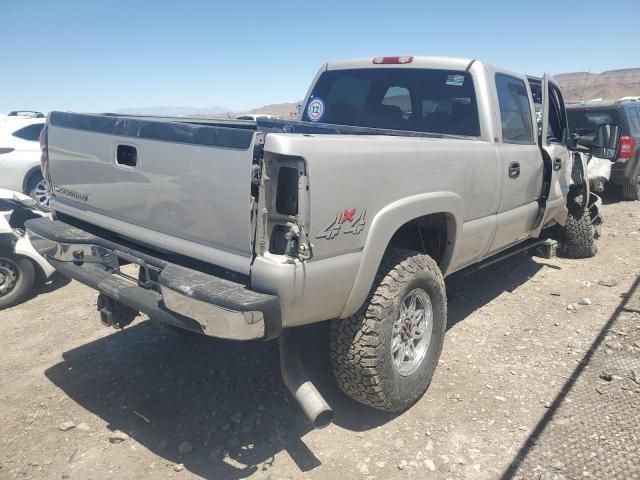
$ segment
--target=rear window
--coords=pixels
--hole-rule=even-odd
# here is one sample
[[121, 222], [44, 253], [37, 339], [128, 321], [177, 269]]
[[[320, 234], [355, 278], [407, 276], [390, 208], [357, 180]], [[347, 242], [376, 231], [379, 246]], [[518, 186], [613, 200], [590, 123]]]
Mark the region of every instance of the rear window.
[[386, 68], [338, 70], [324, 72], [316, 84], [303, 113], [303, 120], [334, 124], [454, 135], [479, 136], [480, 132], [476, 98], [472, 77], [468, 72], [430, 69]]
[[579, 108], [575, 109], [569, 109], [567, 112], [569, 128], [572, 133], [577, 133], [581, 135], [595, 135], [598, 126], [602, 124], [615, 124], [622, 125], [620, 121], [617, 109], [613, 108], [606, 109], [604, 108], [594, 109]]
[[24, 140], [33, 141], [39, 141], [40, 133], [44, 126], [44, 123], [39, 123], [37, 124], [32, 124], [15, 131], [12, 135], [16, 137]]

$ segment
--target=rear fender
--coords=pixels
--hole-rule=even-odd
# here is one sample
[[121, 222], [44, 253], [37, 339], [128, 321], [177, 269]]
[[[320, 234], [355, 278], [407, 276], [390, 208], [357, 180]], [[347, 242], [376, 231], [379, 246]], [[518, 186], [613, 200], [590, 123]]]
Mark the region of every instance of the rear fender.
[[445, 275], [450, 264], [458, 237], [462, 231], [461, 221], [463, 212], [462, 199], [457, 195], [450, 192], [433, 192], [400, 199], [394, 202], [378, 212], [372, 222], [363, 250], [360, 264], [353, 287], [342, 311], [340, 318], [344, 318], [354, 314], [363, 304], [370, 290], [385, 252], [395, 232], [406, 223], [412, 220], [429, 214], [444, 213], [449, 216], [447, 246], [439, 267]]

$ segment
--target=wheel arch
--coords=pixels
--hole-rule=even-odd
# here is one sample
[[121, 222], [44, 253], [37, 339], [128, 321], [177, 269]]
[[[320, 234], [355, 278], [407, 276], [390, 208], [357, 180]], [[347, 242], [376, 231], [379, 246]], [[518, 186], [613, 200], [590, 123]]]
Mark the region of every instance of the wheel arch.
[[30, 181], [33, 177], [34, 174], [38, 174], [42, 177], [42, 173], [40, 167], [41, 166], [32, 166], [26, 173], [23, 180], [22, 191], [22, 193], [29, 195], [28, 189], [30, 182]]
[[[34, 284], [39, 274], [39, 269], [37, 264], [30, 258], [20, 254], [10, 253], [0, 255], [16, 265], [22, 278], [21, 285], [17, 286], [5, 296], [0, 297], [0, 308], [6, 308], [14, 306], [20, 303], [29, 297], [32, 293]], [[25, 270], [21, 264], [22, 260], [30, 267]]]
[[[450, 192], [435, 192], [404, 198], [392, 203], [378, 212], [372, 221], [363, 250], [360, 265], [353, 286], [339, 318], [345, 318], [354, 314], [363, 304], [370, 290], [379, 266], [386, 251], [391, 246], [414, 249], [435, 256], [435, 260], [444, 276], [449, 268], [458, 239], [462, 231], [462, 200], [457, 194]], [[433, 237], [424, 237], [425, 232], [431, 235], [434, 231], [438, 233], [438, 242], [432, 242]], [[415, 232], [415, 238], [410, 234]]]

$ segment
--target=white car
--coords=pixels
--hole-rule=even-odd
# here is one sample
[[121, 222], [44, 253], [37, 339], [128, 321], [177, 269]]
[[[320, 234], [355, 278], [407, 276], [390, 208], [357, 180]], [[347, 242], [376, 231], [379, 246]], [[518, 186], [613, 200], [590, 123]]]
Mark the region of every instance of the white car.
[[28, 195], [36, 200], [41, 208], [48, 210], [49, 196], [46, 183], [43, 178], [40, 167], [40, 158], [39, 135], [46, 122], [46, 118], [32, 118], [20, 116], [10, 116], [5, 119], [4, 125], [0, 127], [0, 188], [21, 192]]
[[54, 273], [54, 269], [33, 247], [25, 231], [24, 224], [25, 220], [46, 216], [47, 214], [38, 209], [34, 200], [18, 192], [0, 189], [0, 309], [8, 308], [21, 302], [27, 298], [36, 284], [45, 281]]

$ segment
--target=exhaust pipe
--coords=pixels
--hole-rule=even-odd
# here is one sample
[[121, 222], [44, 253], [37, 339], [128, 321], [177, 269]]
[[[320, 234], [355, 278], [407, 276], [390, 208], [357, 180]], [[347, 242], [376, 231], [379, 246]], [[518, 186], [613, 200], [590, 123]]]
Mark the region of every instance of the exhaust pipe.
[[306, 416], [315, 428], [323, 428], [329, 425], [332, 421], [334, 415], [332, 410], [313, 384], [309, 379], [303, 368], [298, 344], [295, 340], [295, 336], [292, 329], [284, 329], [279, 340], [281, 371], [282, 378], [285, 384], [299, 404]]

